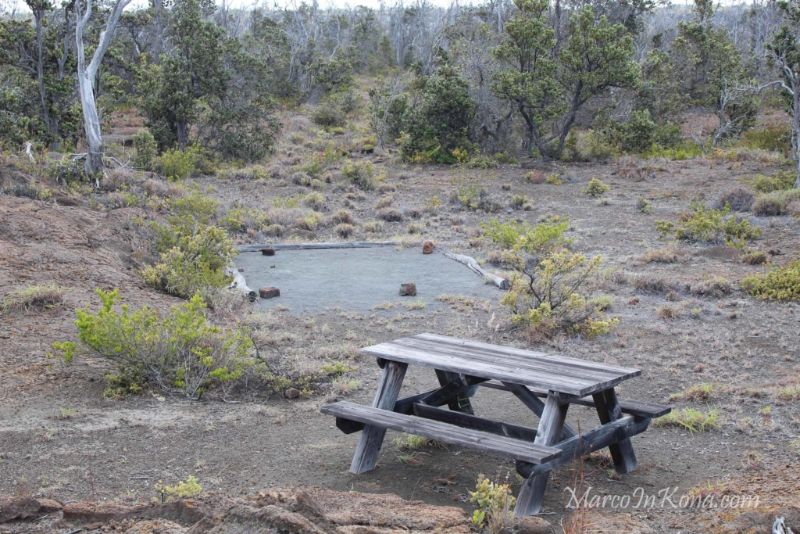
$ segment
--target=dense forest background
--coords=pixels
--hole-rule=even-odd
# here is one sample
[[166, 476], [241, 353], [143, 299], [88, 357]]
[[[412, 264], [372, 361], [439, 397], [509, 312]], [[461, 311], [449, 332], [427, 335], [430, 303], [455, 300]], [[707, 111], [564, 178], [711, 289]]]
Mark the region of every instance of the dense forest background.
[[[757, 112], [767, 108], [789, 112], [784, 123], [757, 135], [753, 143], [780, 147], [797, 161], [799, 72], [798, 4], [767, 1], [721, 8], [709, 0], [697, 0], [694, 6], [675, 6], [644, 0], [617, 1], [541, 0], [493, 1], [477, 6], [439, 8], [425, 2], [395, 6], [324, 9], [305, 3], [294, 9], [232, 9], [204, 0], [157, 0], [145, 9], [125, 9], [129, 0], [101, 4], [26, 0], [32, 14], [6, 13], [0, 24], [0, 143], [6, 150], [48, 150], [83, 154], [85, 173], [95, 173], [103, 167], [103, 122], [115, 110], [134, 109], [145, 117], [147, 129], [137, 134], [135, 167], [153, 168], [165, 150], [173, 159], [191, 150], [208, 158], [246, 163], [267, 157], [279, 126], [273, 111], [306, 103], [321, 104], [313, 120], [327, 128], [343, 128], [347, 114], [366, 105], [372, 132], [366, 150], [398, 149], [405, 161], [444, 163], [472, 161], [475, 166], [530, 156], [547, 159], [591, 160], [622, 152], [694, 151], [738, 138], [753, 125]], [[686, 112], [712, 112], [718, 120], [710, 136], [680, 128]], [[368, 90], [368, 102], [361, 102], [358, 89]]]

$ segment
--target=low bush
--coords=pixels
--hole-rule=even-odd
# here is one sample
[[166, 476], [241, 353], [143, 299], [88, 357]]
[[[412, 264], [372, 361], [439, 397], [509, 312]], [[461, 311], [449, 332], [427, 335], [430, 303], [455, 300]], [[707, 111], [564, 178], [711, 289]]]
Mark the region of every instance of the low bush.
[[597, 178], [593, 176], [588, 183], [586, 188], [584, 189], [584, 193], [594, 198], [598, 198], [600, 197], [610, 190], [610, 186]]
[[352, 162], [347, 162], [342, 169], [342, 173], [348, 180], [359, 188], [365, 191], [370, 191], [376, 188], [376, 180], [374, 174], [374, 169], [371, 163], [367, 162], [362, 163]]
[[335, 226], [334, 230], [337, 235], [342, 238], [345, 239], [349, 237], [354, 233], [355, 229], [353, 225], [345, 223], [340, 223]]
[[796, 177], [793, 173], [784, 171], [778, 173], [773, 176], [757, 175], [751, 179], [752, 187], [758, 192], [763, 193], [767, 193], [775, 191], [791, 189], [794, 185]]
[[718, 208], [723, 208], [727, 205], [732, 211], [745, 212], [750, 210], [753, 204], [755, 198], [753, 194], [749, 189], [742, 187], [738, 187], [731, 190], [724, 192], [720, 197], [717, 204]]
[[603, 314], [604, 303], [588, 296], [600, 278], [600, 257], [589, 258], [566, 249], [567, 239], [563, 236], [568, 227], [568, 222], [557, 219], [532, 226], [526, 223], [501, 223], [495, 220], [482, 224], [485, 235], [506, 251], [502, 255], [514, 271], [509, 292], [500, 301], [511, 310], [512, 322], [525, 327], [531, 337], [550, 337], [559, 332], [578, 333], [591, 337], [609, 332], [618, 321]]
[[789, 212], [789, 205], [793, 202], [800, 201], [800, 189], [788, 189], [786, 190], [778, 190], [758, 195], [753, 205], [753, 214], [761, 216], [775, 216], [784, 215]]
[[187, 302], [173, 307], [169, 313], [163, 316], [154, 309], [146, 306], [133, 311], [125, 304], [118, 305], [119, 290], [105, 291], [97, 289], [102, 306], [95, 313], [85, 307], [76, 311], [76, 323], [80, 345], [70, 342], [56, 343], [54, 348], [61, 351], [66, 362], [70, 363], [81, 349], [110, 360], [117, 365], [118, 372], [107, 376], [108, 386], [106, 393], [112, 396], [139, 392], [146, 386], [154, 386], [166, 391], [178, 391], [193, 399], [198, 398], [211, 387], [233, 383], [242, 378], [247, 368], [255, 364], [250, 354], [252, 344], [246, 330], [227, 331], [210, 323], [206, 317], [204, 300], [197, 294]]
[[709, 208], [699, 202], [693, 202], [690, 210], [681, 214], [677, 223], [665, 221], [657, 221], [656, 227], [662, 237], [673, 235], [680, 240], [692, 242], [717, 243], [718, 244], [725, 243], [731, 246], [740, 247], [761, 236], [761, 229], [752, 225], [750, 221], [731, 214], [730, 206], [720, 210]]
[[782, 267], [777, 267], [765, 273], [747, 277], [743, 279], [741, 284], [744, 289], [751, 294], [759, 298], [767, 300], [794, 301], [800, 300], [800, 260], [796, 260]]
[[324, 127], [343, 127], [346, 123], [346, 118], [344, 113], [337, 107], [332, 105], [328, 102], [323, 102], [317, 107], [312, 116], [312, 120], [317, 124]]
[[321, 211], [325, 207], [326, 201], [325, 196], [318, 192], [314, 192], [305, 196], [302, 201], [304, 205], [316, 211]]
[[193, 176], [197, 171], [197, 166], [199, 158], [199, 149], [194, 146], [184, 151], [177, 149], [173, 149], [166, 151], [158, 158], [157, 167], [160, 174], [171, 180], [181, 180]]
[[153, 135], [150, 131], [145, 129], [137, 133], [133, 138], [134, 154], [133, 163], [136, 168], [144, 170], [152, 170], [155, 161], [157, 157], [158, 145]]
[[743, 133], [739, 141], [739, 145], [749, 148], [766, 150], [784, 153], [785, 155], [790, 150], [791, 144], [791, 129], [786, 125], [767, 126], [761, 129], [751, 129]]
[[399, 210], [392, 208], [384, 208], [377, 211], [377, 217], [387, 222], [401, 222], [403, 219], [403, 214]]
[[642, 152], [642, 156], [647, 159], [661, 158], [678, 161], [696, 158], [704, 155], [704, 147], [700, 144], [688, 141], [685, 141], [675, 146], [665, 146], [658, 144], [654, 144], [647, 150]]
[[225, 274], [225, 269], [235, 254], [235, 248], [231, 240], [223, 229], [215, 226], [205, 226], [195, 233], [181, 235], [174, 246], [161, 253], [159, 260], [155, 265], [145, 267], [142, 272], [143, 278], [147, 284], [171, 294], [185, 298], [189, 298], [197, 292], [207, 287], [222, 287], [230, 282], [230, 277]]
[[484, 476], [480, 474], [474, 491], [469, 491], [469, 501], [477, 506], [471, 517], [472, 524], [479, 529], [485, 529], [489, 532], [506, 532], [508, 527], [513, 521], [512, 511], [515, 504], [515, 498], [512, 493], [510, 484], [494, 483]]
[[618, 154], [616, 147], [602, 134], [593, 130], [583, 131], [573, 130], [566, 139], [564, 151], [561, 158], [566, 161], [606, 161], [610, 160]]

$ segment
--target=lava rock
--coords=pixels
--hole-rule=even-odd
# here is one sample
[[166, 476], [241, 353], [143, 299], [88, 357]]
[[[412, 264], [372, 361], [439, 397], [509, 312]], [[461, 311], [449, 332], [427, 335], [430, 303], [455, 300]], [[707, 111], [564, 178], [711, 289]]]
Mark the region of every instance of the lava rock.
[[258, 292], [260, 297], [263, 299], [268, 299], [278, 297], [280, 296], [280, 289], [273, 287], [264, 287], [260, 288]]
[[435, 247], [434, 243], [431, 241], [427, 240], [423, 242], [423, 244], [422, 253], [427, 255], [432, 253]]
[[400, 287], [399, 296], [416, 296], [417, 292], [416, 285], [413, 283], [403, 283]]
[[274, 256], [275, 254], [275, 250], [272, 248], [265, 248], [261, 249], [261, 254], [265, 256]]

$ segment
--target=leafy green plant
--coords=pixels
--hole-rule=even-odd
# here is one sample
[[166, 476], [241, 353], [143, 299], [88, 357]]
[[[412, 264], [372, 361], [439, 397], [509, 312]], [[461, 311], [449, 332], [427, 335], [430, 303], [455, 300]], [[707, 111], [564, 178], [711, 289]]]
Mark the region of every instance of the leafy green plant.
[[194, 497], [202, 493], [203, 489], [198, 480], [194, 475], [189, 475], [185, 481], [181, 481], [174, 485], [165, 485], [162, 481], [158, 481], [155, 485], [155, 489], [161, 503], [170, 502], [176, 499]]
[[512, 520], [511, 513], [516, 501], [512, 494], [510, 484], [493, 482], [481, 474], [478, 478], [474, 491], [469, 491], [469, 501], [477, 505], [471, 517], [472, 524], [478, 528], [488, 528], [490, 533], [501, 533]]
[[350, 161], [345, 164], [342, 169], [342, 174], [352, 183], [364, 191], [370, 191], [374, 189], [377, 183], [373, 166], [370, 162], [359, 163]]
[[676, 223], [665, 221], [656, 221], [656, 228], [663, 237], [673, 235], [678, 239], [683, 241], [713, 243], [724, 243], [739, 248], [743, 247], [750, 241], [758, 238], [761, 234], [761, 229], [755, 226], [748, 220], [737, 216], [731, 213], [730, 206], [726, 205], [721, 209], [708, 208], [702, 202], [693, 202], [689, 211], [682, 213]]
[[603, 195], [610, 190], [610, 186], [597, 178], [593, 176], [588, 183], [586, 188], [584, 189], [584, 193], [594, 198], [598, 198]]
[[166, 150], [158, 159], [157, 167], [160, 173], [168, 179], [175, 181], [187, 178], [195, 174], [200, 155], [198, 147], [191, 147], [184, 151], [177, 149]]
[[80, 348], [73, 342], [54, 343], [53, 348], [61, 352], [66, 363], [72, 362], [79, 348], [110, 360], [117, 365], [118, 372], [107, 376], [108, 387], [105, 394], [113, 396], [141, 391], [147, 384], [168, 391], [180, 391], [189, 398], [198, 399], [207, 389], [215, 384], [223, 385], [237, 381], [254, 362], [250, 355], [252, 343], [247, 332], [242, 329], [227, 331], [210, 323], [205, 314], [206, 305], [199, 295], [193, 296], [189, 301], [174, 307], [166, 316], [147, 306], [132, 311], [126, 303], [118, 306], [119, 290], [106, 291], [96, 289], [102, 307], [94, 313], [85, 307], [76, 311], [76, 323]]
[[157, 264], [146, 266], [142, 271], [143, 278], [147, 284], [179, 297], [188, 298], [206, 287], [222, 287], [230, 283], [230, 277], [224, 272], [237, 251], [224, 229], [214, 226], [204, 226], [197, 233], [181, 235], [174, 246], [161, 254]]
[[152, 133], [148, 130], [142, 130], [135, 135], [133, 139], [134, 153], [133, 163], [136, 168], [150, 171], [157, 157], [157, 152], [158, 148], [157, 143]]
[[757, 175], [750, 180], [753, 187], [757, 192], [764, 193], [791, 189], [794, 185], [795, 179], [795, 175], [789, 172], [779, 172], [773, 176], [761, 175]]
[[794, 301], [800, 300], [800, 260], [796, 260], [782, 267], [777, 267], [765, 273], [747, 277], [743, 279], [741, 284], [743, 288], [751, 294], [759, 298], [767, 300]]

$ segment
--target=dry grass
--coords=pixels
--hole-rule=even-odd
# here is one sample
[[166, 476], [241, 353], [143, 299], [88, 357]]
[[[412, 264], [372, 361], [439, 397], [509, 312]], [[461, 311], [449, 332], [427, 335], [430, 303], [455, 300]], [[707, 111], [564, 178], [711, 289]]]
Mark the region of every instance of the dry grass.
[[39, 285], [29, 286], [11, 291], [4, 297], [0, 306], [0, 312], [5, 313], [35, 311], [41, 311], [53, 308], [61, 304], [63, 301], [64, 290], [53, 284], [47, 285]]
[[655, 249], [651, 249], [647, 251], [642, 255], [641, 260], [644, 263], [663, 263], [670, 264], [685, 260], [686, 254], [676, 246], [672, 245]]

